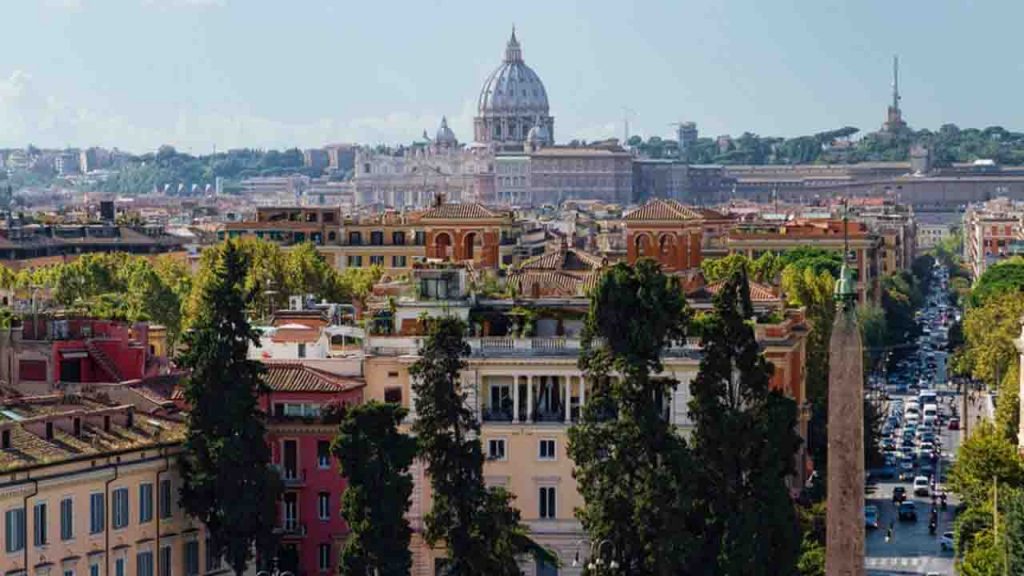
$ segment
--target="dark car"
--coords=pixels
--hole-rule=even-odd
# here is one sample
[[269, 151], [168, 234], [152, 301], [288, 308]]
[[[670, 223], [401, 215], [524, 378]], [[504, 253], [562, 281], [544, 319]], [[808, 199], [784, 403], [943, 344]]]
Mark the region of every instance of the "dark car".
[[960, 421], [958, 417], [953, 417], [949, 419], [948, 428], [950, 430], [960, 430]]
[[905, 501], [900, 503], [898, 509], [898, 517], [900, 521], [909, 521], [916, 522], [917, 518], [917, 513], [916, 506], [913, 502]]
[[893, 488], [892, 497], [892, 501], [897, 504], [898, 504], [906, 500], [907, 497], [906, 492], [906, 488], [902, 486], [898, 486]]

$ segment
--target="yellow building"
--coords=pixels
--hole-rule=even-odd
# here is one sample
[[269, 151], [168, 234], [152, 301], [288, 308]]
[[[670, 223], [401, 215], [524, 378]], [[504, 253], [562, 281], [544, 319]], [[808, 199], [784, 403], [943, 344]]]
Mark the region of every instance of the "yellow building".
[[178, 505], [179, 478], [176, 464], [184, 429], [183, 422], [146, 414], [137, 414], [133, 407], [99, 399], [54, 395], [4, 401], [0, 407], [0, 511], [3, 515], [0, 573], [7, 575], [60, 576], [183, 576], [226, 573], [219, 561], [206, 557], [206, 533], [201, 523], [189, 517]]
[[[578, 419], [590, 388], [578, 366], [580, 320], [559, 319], [558, 324], [539, 319], [533, 336], [478, 336], [467, 338], [472, 350], [461, 380], [469, 402], [481, 421], [481, 440], [487, 460], [484, 471], [488, 485], [504, 487], [516, 496], [514, 503], [535, 540], [556, 553], [561, 563], [558, 574], [580, 575], [582, 568], [571, 566], [577, 553], [585, 557], [589, 551], [582, 528], [575, 516], [575, 509], [583, 504], [572, 474], [573, 464], [567, 454], [568, 428]], [[365, 399], [398, 402], [410, 409], [410, 422], [415, 418], [414, 399], [408, 368], [415, 362], [422, 337], [414, 334], [368, 337], [364, 375], [366, 380]], [[685, 345], [664, 351], [664, 374], [680, 382], [666, 409], [669, 419], [684, 433], [692, 426], [687, 417], [690, 381], [695, 377], [700, 363], [697, 342], [692, 340]], [[417, 533], [422, 527], [422, 518], [430, 508], [429, 479], [421, 463], [412, 469], [415, 485], [409, 517]], [[434, 576], [435, 560], [443, 556], [443, 551], [432, 550], [416, 535], [413, 544], [413, 576]], [[527, 576], [551, 574], [552, 567], [539, 565], [525, 558], [522, 568]], [[461, 314], [466, 311], [463, 305], [448, 302], [442, 313]], [[580, 299], [567, 307], [585, 315], [586, 302]]]

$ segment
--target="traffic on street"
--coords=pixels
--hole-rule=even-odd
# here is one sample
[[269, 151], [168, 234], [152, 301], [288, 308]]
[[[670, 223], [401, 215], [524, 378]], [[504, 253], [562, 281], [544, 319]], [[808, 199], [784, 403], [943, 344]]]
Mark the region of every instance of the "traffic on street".
[[888, 373], [871, 375], [867, 398], [882, 415], [881, 438], [884, 466], [869, 469], [866, 490], [866, 569], [872, 575], [901, 574], [954, 575], [953, 525], [958, 499], [946, 490], [947, 473], [961, 441], [961, 398], [955, 386], [951, 385], [947, 376], [948, 327], [959, 318], [960, 312], [947, 301], [948, 270], [937, 265], [925, 306], [916, 313], [920, 335], [909, 349], [901, 351]]

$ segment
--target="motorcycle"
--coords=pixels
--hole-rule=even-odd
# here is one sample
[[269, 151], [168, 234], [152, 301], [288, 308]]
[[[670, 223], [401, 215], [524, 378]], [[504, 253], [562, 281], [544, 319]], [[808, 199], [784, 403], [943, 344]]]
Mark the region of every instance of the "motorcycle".
[[934, 536], [936, 534], [937, 528], [937, 524], [934, 520], [929, 523], [929, 531], [930, 535]]
[[945, 493], [943, 493], [940, 497], [940, 504], [941, 510], [945, 511], [947, 508], [947, 498]]

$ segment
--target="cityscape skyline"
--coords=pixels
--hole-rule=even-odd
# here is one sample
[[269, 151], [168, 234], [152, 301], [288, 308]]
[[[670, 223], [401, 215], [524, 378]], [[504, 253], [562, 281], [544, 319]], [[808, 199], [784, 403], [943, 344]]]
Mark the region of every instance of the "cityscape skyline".
[[[984, 53], [989, 68], [1011, 71], [1021, 66], [994, 49], [1003, 29], [1023, 7], [1007, 6], [999, 21], [953, 2], [937, 3], [927, 13], [910, 6], [867, 2], [845, 7], [799, 6], [793, 1], [767, 8], [746, 0], [722, 8], [706, 2], [609, 8], [579, 3], [495, 6], [484, 24], [469, 22], [473, 7], [467, 2], [401, 7], [406, 17], [389, 19], [389, 7], [321, 5], [310, 1], [282, 6], [225, 0], [47, 0], [8, 6], [9, 32], [0, 41], [0, 146], [76, 146], [103, 145], [142, 153], [165, 143], [196, 154], [234, 147], [309, 147], [337, 141], [396, 144], [410, 142], [445, 116], [460, 141], [471, 141], [478, 87], [499, 62], [511, 26], [516, 25], [526, 60], [546, 82], [553, 115], [559, 118], [558, 141], [622, 137], [626, 115], [634, 134], [673, 137], [672, 121], [696, 121], [702, 136], [750, 131], [764, 135], [793, 136], [853, 125], [865, 132], [877, 129], [885, 118], [892, 54], [901, 55], [905, 119], [913, 127], [1006, 125], [1011, 130], [1019, 120], [1010, 96], [1018, 81], [1010, 74], [992, 76], [973, 64]], [[956, 34], [972, 40], [967, 51], [957, 43], [932, 44], [927, 38]], [[378, 25], [389, 26], [388, 42], [381, 43]], [[835, 34], [839, 27], [857, 32], [846, 39]], [[981, 98], [973, 85], [991, 87]]]

